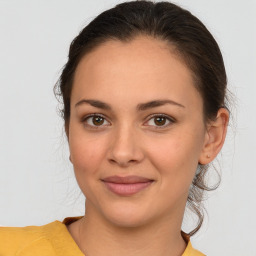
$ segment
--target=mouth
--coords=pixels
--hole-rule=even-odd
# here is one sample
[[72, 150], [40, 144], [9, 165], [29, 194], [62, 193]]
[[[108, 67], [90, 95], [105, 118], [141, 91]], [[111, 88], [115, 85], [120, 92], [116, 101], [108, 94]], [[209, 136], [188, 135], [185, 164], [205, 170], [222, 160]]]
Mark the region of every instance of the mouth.
[[111, 192], [120, 196], [130, 196], [135, 194], [145, 189], [151, 185], [154, 181], [154, 180], [143, 177], [137, 176], [127, 176], [123, 177], [117, 176], [111, 176], [101, 180], [105, 185], [107, 189], [111, 191]]

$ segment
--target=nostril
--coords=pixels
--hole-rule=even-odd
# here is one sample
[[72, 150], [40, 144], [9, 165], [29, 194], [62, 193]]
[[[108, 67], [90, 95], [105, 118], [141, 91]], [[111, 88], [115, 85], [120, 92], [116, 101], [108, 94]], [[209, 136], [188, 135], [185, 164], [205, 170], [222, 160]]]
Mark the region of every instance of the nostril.
[[109, 162], [112, 164], [116, 164], [122, 167], [126, 167], [130, 165], [131, 164], [135, 164], [133, 163], [140, 162], [134, 159], [128, 160], [129, 161], [121, 160], [119, 158], [119, 160], [111, 158], [110, 160], [109, 158]]

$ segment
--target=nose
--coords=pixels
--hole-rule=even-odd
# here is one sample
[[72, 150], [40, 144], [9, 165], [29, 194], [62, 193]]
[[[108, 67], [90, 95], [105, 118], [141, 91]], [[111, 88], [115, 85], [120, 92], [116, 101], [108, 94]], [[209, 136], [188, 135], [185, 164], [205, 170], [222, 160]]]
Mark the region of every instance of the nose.
[[139, 163], [144, 159], [143, 146], [141, 142], [139, 134], [135, 130], [128, 127], [124, 127], [113, 132], [113, 134], [109, 149], [108, 156], [108, 160], [113, 164], [117, 164], [122, 167], [127, 167], [134, 164]]

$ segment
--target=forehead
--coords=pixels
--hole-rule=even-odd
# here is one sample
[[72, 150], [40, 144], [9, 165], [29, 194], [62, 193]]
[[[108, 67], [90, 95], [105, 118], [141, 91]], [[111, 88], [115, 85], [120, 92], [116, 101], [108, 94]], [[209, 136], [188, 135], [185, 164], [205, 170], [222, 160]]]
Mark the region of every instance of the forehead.
[[[152, 73], [162, 71], [170, 71], [170, 66], [176, 61], [175, 65], [179, 64], [179, 68], [183, 68], [183, 70], [190, 72], [184, 64], [182, 60], [175, 52], [175, 47], [165, 41], [147, 36], [138, 36], [135, 38], [128, 42], [124, 42], [117, 40], [108, 40], [85, 55], [77, 66], [75, 77], [78, 77], [81, 70], [81, 68], [83, 73], [86, 71], [94, 71], [96, 67], [97, 72], [104, 72], [104, 70], [116, 72], [117, 68], [126, 66], [121, 75], [128, 74], [131, 68], [133, 72], [140, 73], [147, 72], [148, 75]], [[120, 75], [121, 70], [117, 70]]]
[[193, 96], [200, 97], [194, 86], [194, 82], [192, 73], [180, 58], [175, 52], [174, 47], [161, 40], [145, 36], [141, 36], [134, 39], [129, 42], [123, 42], [115, 40], [111, 40], [106, 42], [84, 56], [78, 65], [75, 74], [71, 100], [73, 99], [78, 100], [84, 95], [88, 97], [98, 97], [103, 99], [110, 94], [114, 97], [123, 96], [130, 97], [147, 100], [152, 100], [152, 97], [159, 98], [169, 95], [176, 98], [176, 100], [180, 100], [186, 96]]

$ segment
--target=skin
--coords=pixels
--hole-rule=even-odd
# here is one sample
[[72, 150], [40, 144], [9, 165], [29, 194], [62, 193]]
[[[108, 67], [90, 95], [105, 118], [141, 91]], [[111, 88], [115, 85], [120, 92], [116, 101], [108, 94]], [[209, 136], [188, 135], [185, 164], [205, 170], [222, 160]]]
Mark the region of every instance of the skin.
[[[71, 114], [67, 132], [70, 149], [70, 157], [79, 186], [86, 197], [86, 210], [85, 217], [69, 225], [68, 229], [81, 250], [88, 255], [99, 256], [136, 255], [173, 256], [180, 255], [184, 252], [186, 245], [180, 233], [183, 216], [189, 189], [199, 162], [204, 165], [213, 160], [220, 150], [224, 142], [229, 115], [225, 109], [220, 109], [215, 121], [205, 124], [203, 118], [203, 101], [200, 94], [195, 88], [191, 72], [166, 42], [141, 35], [128, 43], [117, 41], [109, 41], [98, 47], [92, 52], [83, 57], [76, 70], [71, 97]], [[107, 189], [102, 179], [114, 175], [122, 176], [135, 175], [151, 179], [153, 183], [145, 189], [131, 196], [119, 196]], [[139, 110], [138, 105], [158, 100], [172, 102]], [[101, 125], [94, 125], [95, 118], [89, 116], [95, 113], [103, 117]], [[108, 105], [109, 109], [103, 109], [102, 105], [92, 106], [92, 102], [85, 102], [85, 100], [99, 101]], [[155, 115], [165, 115], [162, 123], [156, 123]]]

